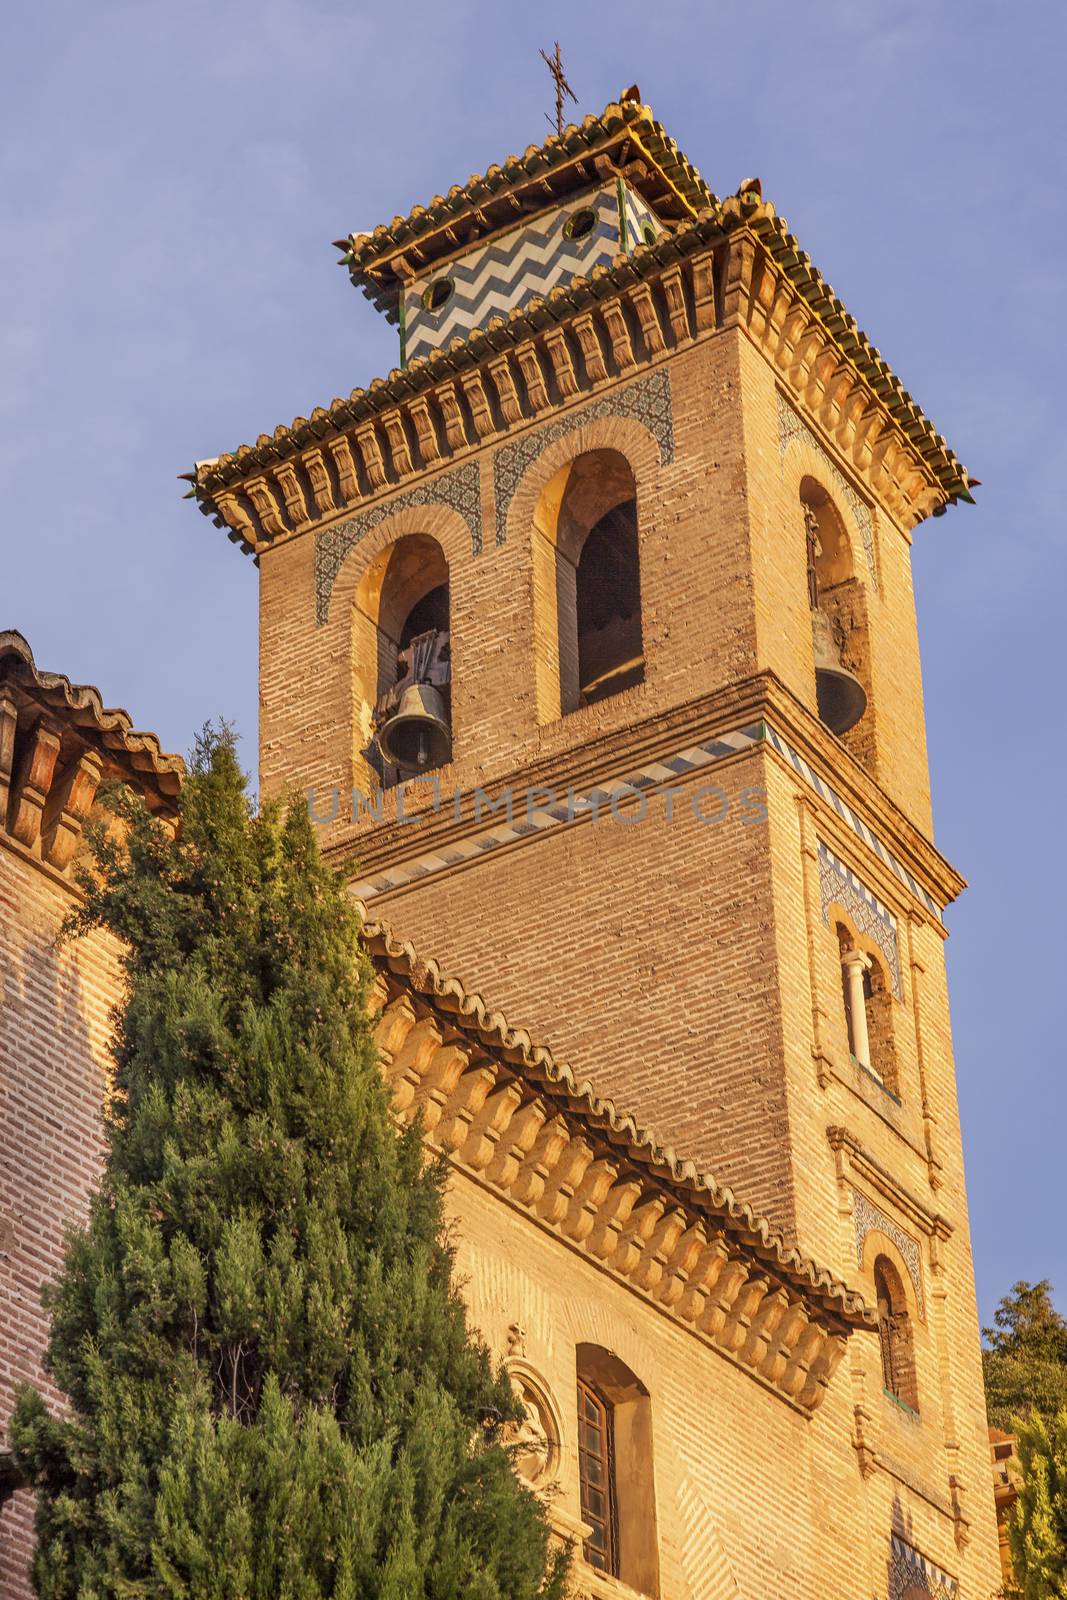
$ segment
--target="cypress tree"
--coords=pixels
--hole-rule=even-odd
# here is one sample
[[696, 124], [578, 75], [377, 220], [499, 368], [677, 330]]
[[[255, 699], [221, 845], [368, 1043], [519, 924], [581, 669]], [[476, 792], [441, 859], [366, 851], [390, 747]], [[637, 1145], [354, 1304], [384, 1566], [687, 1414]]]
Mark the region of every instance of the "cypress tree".
[[417, 1127], [397, 1132], [375, 1056], [368, 1006], [369, 970], [355, 913], [335, 875], [320, 862], [305, 806], [253, 808], [227, 731], [200, 739], [182, 796], [176, 837], [125, 791], [111, 797], [118, 824], [93, 831], [93, 869], [81, 876], [86, 898], [71, 931], [108, 928], [125, 943], [126, 998], [115, 1019], [115, 1094], [106, 1114], [106, 1165], [86, 1230], [70, 1238], [62, 1280], [48, 1292], [52, 1321], [46, 1364], [70, 1405], [55, 1418], [35, 1391], [22, 1391], [11, 1435], [17, 1459], [37, 1490], [36, 1592], [46, 1600], [550, 1600], [563, 1594], [565, 1560], [551, 1555], [541, 1506], [515, 1477], [495, 1424], [517, 1413], [507, 1378], [466, 1324], [443, 1214], [443, 1165], [427, 1163]]

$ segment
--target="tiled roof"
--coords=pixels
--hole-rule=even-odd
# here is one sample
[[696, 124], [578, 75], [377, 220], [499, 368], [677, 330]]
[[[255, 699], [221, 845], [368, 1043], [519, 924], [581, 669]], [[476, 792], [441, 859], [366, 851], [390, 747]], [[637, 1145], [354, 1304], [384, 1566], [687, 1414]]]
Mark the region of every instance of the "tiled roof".
[[671, 262], [687, 257], [747, 226], [756, 236], [855, 366], [941, 484], [947, 500], [973, 501], [974, 480], [828, 284], [772, 205], [752, 182], [721, 202], [715, 199], [685, 226], [649, 245], [640, 243], [631, 254], [618, 256], [610, 268], [597, 267], [591, 275], [554, 290], [548, 297], [498, 320], [466, 342], [454, 341], [451, 347], [415, 361], [330, 404], [258, 438], [254, 446], [243, 444], [228, 454], [199, 463], [188, 478], [205, 514], [215, 514], [212, 492], [260, 468], [285, 459], [354, 422], [375, 415], [446, 378], [452, 372], [474, 366], [495, 352], [663, 270]]
[[549, 138], [540, 146], [530, 145], [521, 156], [512, 155], [433, 199], [367, 234], [353, 235], [336, 242], [353, 281], [385, 309], [395, 300], [398, 265], [403, 257], [420, 267], [521, 218], [525, 206], [536, 210], [597, 180], [596, 162], [627, 162], [631, 181], [666, 217], [684, 218], [716, 202], [700, 174], [645, 105], [627, 98]]
[[9, 684], [80, 734], [87, 744], [103, 752], [114, 769], [127, 777], [148, 781], [164, 803], [176, 798], [186, 768], [181, 756], [164, 752], [155, 733], [136, 730], [128, 712], [120, 708], [106, 708], [99, 690], [95, 686], [73, 683], [64, 675], [38, 669], [26, 637], [14, 630], [0, 631], [0, 687]]
[[533, 1042], [527, 1031], [513, 1027], [501, 1013], [489, 1010], [480, 995], [469, 993], [460, 980], [443, 974], [437, 962], [420, 956], [411, 944], [398, 938], [387, 923], [367, 920], [363, 933], [374, 962], [401, 976], [455, 1026], [474, 1036], [481, 1046], [504, 1060], [522, 1077], [565, 1108], [670, 1189], [681, 1203], [710, 1215], [771, 1270], [851, 1327], [876, 1327], [877, 1314], [841, 1280], [787, 1243], [769, 1222], [693, 1162], [660, 1143], [654, 1132], [598, 1095], [588, 1079], [577, 1079], [568, 1064], [557, 1061], [548, 1049]]

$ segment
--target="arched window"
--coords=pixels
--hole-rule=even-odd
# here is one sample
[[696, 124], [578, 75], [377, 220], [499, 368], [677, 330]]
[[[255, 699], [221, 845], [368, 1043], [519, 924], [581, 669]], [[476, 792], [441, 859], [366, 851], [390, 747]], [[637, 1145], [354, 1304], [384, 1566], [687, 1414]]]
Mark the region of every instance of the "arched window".
[[582, 1519], [590, 1530], [583, 1543], [584, 1560], [595, 1569], [618, 1578], [642, 1594], [655, 1597], [660, 1593], [653, 1472], [651, 1410], [648, 1392], [628, 1367], [604, 1348], [582, 1343], [577, 1350], [578, 1470]]
[[371, 563], [358, 586], [354, 619], [354, 690], [357, 746], [356, 779], [368, 783], [372, 772], [386, 788], [412, 772], [428, 771], [443, 764], [451, 756], [451, 662], [449, 620], [449, 573], [443, 550], [431, 536], [418, 534], [401, 537]]
[[883, 1386], [886, 1392], [918, 1413], [918, 1401], [911, 1322], [902, 1282], [894, 1264], [885, 1255], [877, 1257], [874, 1266], [874, 1282], [879, 1321]]
[[617, 451], [599, 450], [583, 453], [557, 472], [545, 487], [536, 508], [533, 527], [535, 644], [538, 716], [542, 723], [604, 699], [642, 681], [644, 672], [636, 486], [628, 462]]
[[837, 927], [841, 964], [842, 996], [851, 1055], [856, 1063], [872, 1076], [893, 1095], [899, 1095], [899, 1086], [893, 1028], [892, 993], [888, 975], [878, 959], [860, 948], [850, 930], [841, 923]]
[[[817, 699], [820, 719], [841, 738], [850, 733], [866, 714], [869, 689], [869, 670], [867, 656], [867, 617], [865, 597], [854, 575], [851, 548], [842, 518], [825, 490], [812, 477], [804, 477], [799, 488], [805, 538], [808, 599], [812, 617]], [[851, 749], [856, 740], [846, 740]]]

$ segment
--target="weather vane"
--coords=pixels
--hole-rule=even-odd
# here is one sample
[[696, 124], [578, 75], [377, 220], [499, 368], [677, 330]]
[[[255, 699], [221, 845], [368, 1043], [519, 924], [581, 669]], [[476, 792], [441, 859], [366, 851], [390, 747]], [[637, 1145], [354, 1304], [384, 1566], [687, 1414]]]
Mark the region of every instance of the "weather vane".
[[[564, 116], [565, 95], [577, 105], [577, 98], [564, 73], [563, 69], [559, 42], [555, 41], [554, 52], [551, 57], [541, 48], [540, 53], [552, 76], [555, 86], [555, 128], [558, 136], [562, 136], [565, 127]], [[552, 126], [553, 118], [546, 112], [546, 119]]]

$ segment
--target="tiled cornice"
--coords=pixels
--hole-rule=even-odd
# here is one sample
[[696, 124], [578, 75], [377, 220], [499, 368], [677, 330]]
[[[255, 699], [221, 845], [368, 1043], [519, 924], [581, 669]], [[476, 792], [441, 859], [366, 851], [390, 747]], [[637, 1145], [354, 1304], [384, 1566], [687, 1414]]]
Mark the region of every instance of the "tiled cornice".
[[187, 474], [200, 507], [249, 552], [371, 504], [490, 441], [515, 436], [523, 424], [556, 415], [723, 327], [737, 326], [758, 344], [788, 390], [817, 424], [840, 459], [907, 529], [955, 499], [971, 499], [968, 474], [818, 273], [770, 204], [750, 188], [704, 211], [689, 225], [573, 282], [471, 337], [315, 411]]
[[15, 631], [0, 632], [0, 833], [61, 874], [71, 863], [102, 779], [118, 779], [133, 786], [156, 814], [172, 816], [185, 768], [180, 757], [163, 753], [155, 734], [136, 731], [126, 711], [106, 708], [95, 686], [74, 684], [63, 675], [38, 670], [26, 639]]
[[818, 1408], [852, 1329], [874, 1327], [875, 1315], [845, 1284], [807, 1259], [724, 1187], [659, 1142], [529, 1038], [394, 936], [385, 924], [370, 922], [364, 931], [376, 973], [377, 1043], [397, 1114], [403, 1122], [421, 1115], [423, 1135], [431, 1148], [446, 1151], [455, 1167], [522, 1211], [804, 1411]]

